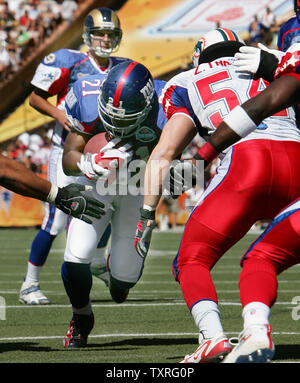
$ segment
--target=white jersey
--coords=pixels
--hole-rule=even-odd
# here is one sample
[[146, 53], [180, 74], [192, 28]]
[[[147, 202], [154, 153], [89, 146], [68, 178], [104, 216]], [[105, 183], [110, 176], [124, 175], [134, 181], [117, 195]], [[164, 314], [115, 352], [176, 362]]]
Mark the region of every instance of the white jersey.
[[[201, 64], [196, 68], [180, 73], [167, 82], [163, 92], [163, 104], [164, 110], [168, 119], [173, 115], [177, 113], [183, 113], [192, 119], [201, 136], [211, 135], [219, 125], [227, 114], [238, 105], [257, 95], [260, 91], [264, 90], [268, 84], [265, 80], [255, 78], [250, 74], [244, 74], [238, 73], [232, 64], [234, 57], [225, 57], [209, 63]], [[296, 125], [295, 113], [293, 108], [288, 108], [265, 120], [250, 134], [238, 142], [249, 140], [258, 139], [262, 139], [300, 142], [300, 132]]]

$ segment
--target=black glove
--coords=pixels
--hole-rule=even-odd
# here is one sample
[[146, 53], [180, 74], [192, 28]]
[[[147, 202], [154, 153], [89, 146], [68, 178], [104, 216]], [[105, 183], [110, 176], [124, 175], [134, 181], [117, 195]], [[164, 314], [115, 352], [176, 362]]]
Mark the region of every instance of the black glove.
[[140, 219], [138, 223], [134, 241], [134, 245], [139, 255], [143, 258], [145, 258], [149, 250], [152, 233], [153, 230], [156, 225], [155, 220], [155, 210], [151, 211], [141, 208], [140, 210], [141, 216], [140, 214]]
[[274, 55], [270, 53], [263, 50], [262, 49], [261, 54], [260, 63], [257, 71], [257, 75], [262, 78], [271, 83], [274, 79], [275, 71], [277, 67], [279, 61], [277, 57]]
[[87, 217], [88, 216], [100, 219], [105, 213], [104, 209], [105, 205], [99, 201], [93, 198], [85, 196], [81, 192], [87, 190], [87, 186], [75, 184], [71, 184], [62, 188], [58, 188], [58, 192], [54, 202], [55, 206], [67, 214], [91, 224], [92, 220]]
[[173, 199], [177, 199], [181, 194], [195, 186], [196, 182], [196, 170], [194, 166], [191, 161], [187, 160], [179, 160], [176, 165], [171, 164], [169, 171], [169, 179], [170, 185], [164, 186], [164, 190], [169, 190], [170, 195]]

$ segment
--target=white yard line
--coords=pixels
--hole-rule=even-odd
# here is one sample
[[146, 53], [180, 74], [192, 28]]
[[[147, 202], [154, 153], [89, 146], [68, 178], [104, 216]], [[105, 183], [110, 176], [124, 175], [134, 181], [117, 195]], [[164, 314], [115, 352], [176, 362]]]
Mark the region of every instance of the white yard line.
[[[198, 333], [191, 332], [173, 333], [119, 333], [97, 334], [89, 335], [89, 338], [104, 338], [127, 337], [160, 337], [165, 336], [176, 337], [189, 336], [193, 336], [197, 337]], [[29, 340], [33, 340], [62, 339], [65, 335], [58, 335], [54, 336], [44, 336], [12, 337], [0, 338], [0, 341], [12, 341]], [[272, 335], [300, 335], [300, 332], [272, 332]], [[225, 332], [229, 335], [235, 335], [239, 334], [239, 332]]]
[[[173, 302], [175, 301], [170, 302], [152, 303], [126, 303], [117, 305], [113, 303], [109, 304], [100, 304], [94, 303], [92, 308], [102, 308], [123, 309], [129, 307], [144, 307], [167, 306], [175, 306], [175, 305], [179, 306], [186, 305], [186, 304], [183, 300], [179, 302]], [[41, 309], [64, 308], [68, 308], [72, 306], [65, 304], [61, 304], [39, 305], [25, 305], [19, 304], [17, 305], [12, 305], [0, 306], [0, 308], [13, 309], [30, 309], [32, 308]], [[239, 306], [242, 304], [238, 301], [234, 302], [230, 301], [222, 301], [218, 303], [221, 306]], [[291, 307], [295, 307], [290, 300], [287, 302], [276, 302], [277, 305], [290, 305]]]

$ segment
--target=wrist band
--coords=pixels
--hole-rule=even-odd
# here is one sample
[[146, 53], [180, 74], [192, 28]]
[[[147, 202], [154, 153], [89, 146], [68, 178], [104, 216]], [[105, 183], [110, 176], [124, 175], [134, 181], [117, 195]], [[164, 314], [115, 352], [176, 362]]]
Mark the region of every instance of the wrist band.
[[232, 110], [224, 119], [224, 122], [237, 134], [241, 137], [243, 138], [256, 129], [257, 126], [247, 113], [241, 106], [238, 106]]
[[208, 140], [198, 151], [194, 157], [196, 159], [201, 159], [208, 162], [209, 163], [216, 158], [220, 154], [212, 145]]
[[46, 199], [46, 201], [52, 204], [54, 203], [58, 193], [58, 188], [57, 186], [52, 184], [51, 187], [50, 191]]

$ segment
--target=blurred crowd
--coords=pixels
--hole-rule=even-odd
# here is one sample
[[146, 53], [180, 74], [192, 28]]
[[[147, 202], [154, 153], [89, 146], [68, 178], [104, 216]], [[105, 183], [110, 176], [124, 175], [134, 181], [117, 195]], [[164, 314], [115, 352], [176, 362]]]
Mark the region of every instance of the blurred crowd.
[[49, 156], [50, 152], [51, 141], [53, 130], [52, 123], [50, 123], [40, 129], [36, 132], [31, 133], [25, 132], [15, 138], [4, 144], [1, 150], [1, 154], [21, 162], [27, 167], [31, 169], [34, 172], [46, 176]]
[[34, 50], [38, 48], [44, 40], [55, 32], [57, 26], [63, 21], [71, 22], [78, 7], [85, 0], [0, 0], [0, 81], [4, 81], [12, 74], [18, 71], [19, 67], [27, 60]]
[[276, 18], [274, 14], [271, 10], [270, 7], [266, 7], [265, 11], [263, 12], [261, 16], [255, 15], [248, 28], [249, 34], [249, 41], [250, 45], [257, 46], [258, 43], [261, 43], [268, 47], [276, 48], [276, 35], [280, 27], [277, 22]]

